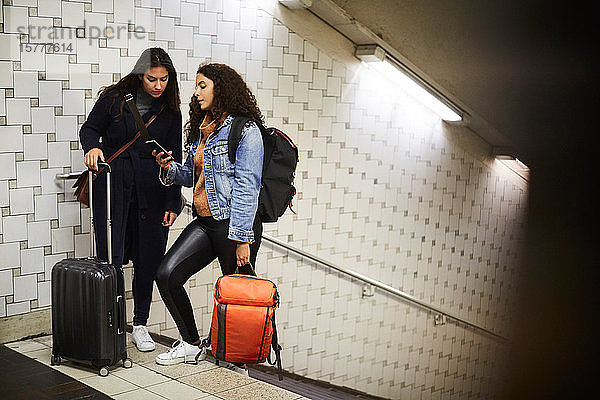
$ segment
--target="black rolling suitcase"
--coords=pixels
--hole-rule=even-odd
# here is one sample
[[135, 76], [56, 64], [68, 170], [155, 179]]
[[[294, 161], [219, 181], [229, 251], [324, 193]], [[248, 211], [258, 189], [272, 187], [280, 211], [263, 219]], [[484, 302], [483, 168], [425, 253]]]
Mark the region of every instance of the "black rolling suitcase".
[[[132, 361], [127, 357], [125, 323], [124, 279], [122, 269], [94, 257], [65, 259], [55, 264], [52, 270], [52, 329], [53, 345], [51, 365], [59, 365], [62, 358], [96, 367], [102, 377], [108, 375], [110, 367], [122, 360], [124, 368], [132, 367]], [[110, 166], [104, 164], [107, 175], [107, 230], [108, 258], [112, 263], [110, 204]], [[91, 219], [90, 240], [90, 251], [94, 254], [93, 216], [92, 205], [92, 178], [90, 170], [89, 183], [89, 191]]]

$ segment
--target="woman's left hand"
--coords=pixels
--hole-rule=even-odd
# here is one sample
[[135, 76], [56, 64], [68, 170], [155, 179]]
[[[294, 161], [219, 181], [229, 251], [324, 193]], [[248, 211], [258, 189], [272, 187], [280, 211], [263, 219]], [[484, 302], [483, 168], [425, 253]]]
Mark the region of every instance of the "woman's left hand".
[[238, 243], [236, 248], [236, 252], [237, 266], [240, 267], [244, 266], [250, 263], [250, 245], [247, 243]]
[[171, 226], [175, 221], [178, 215], [174, 212], [169, 211], [165, 211], [164, 217], [163, 218], [162, 225], [166, 227]]

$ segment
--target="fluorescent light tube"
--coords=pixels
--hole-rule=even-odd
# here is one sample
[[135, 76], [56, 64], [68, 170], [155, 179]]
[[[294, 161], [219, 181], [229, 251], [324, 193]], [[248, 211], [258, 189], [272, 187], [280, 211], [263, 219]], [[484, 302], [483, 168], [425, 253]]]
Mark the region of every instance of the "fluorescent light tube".
[[450, 107], [412, 78], [393, 60], [389, 58], [384, 49], [377, 45], [361, 45], [356, 48], [355, 56], [392, 81], [399, 85], [401, 89], [428, 107], [444, 120], [450, 122], [461, 121], [462, 117]]
[[287, 7], [291, 9], [298, 9], [309, 8], [312, 4], [312, 0], [279, 0], [279, 4], [280, 3]]
[[386, 77], [400, 86], [403, 90], [429, 108], [441, 117], [441, 119], [450, 122], [461, 121], [462, 117], [432, 94], [395, 66], [391, 64], [386, 58], [386, 61], [369, 63], [372, 68], [386, 76]]

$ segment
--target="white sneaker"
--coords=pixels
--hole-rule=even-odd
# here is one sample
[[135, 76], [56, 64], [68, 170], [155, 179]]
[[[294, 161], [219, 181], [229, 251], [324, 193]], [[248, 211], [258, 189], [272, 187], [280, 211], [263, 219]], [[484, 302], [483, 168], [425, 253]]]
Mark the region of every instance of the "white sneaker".
[[249, 376], [247, 367], [245, 364], [241, 367], [238, 366], [232, 363], [226, 362], [225, 362], [223, 366], [223, 367], [228, 369], [245, 376]]
[[207, 355], [207, 349], [206, 347], [202, 347], [200, 350], [200, 351], [196, 357], [196, 361], [202, 361], [206, 359]]
[[132, 333], [133, 341], [138, 349], [139, 351], [146, 352], [155, 350], [155, 343], [148, 332], [146, 326], [141, 325], [135, 326], [134, 324]]
[[204, 360], [206, 357], [206, 348], [200, 348], [196, 345], [193, 345], [183, 341], [178, 340], [173, 343], [172, 349], [164, 353], [159, 354], [156, 358], [156, 363], [160, 365], [172, 365], [180, 363], [196, 364], [200, 360]]

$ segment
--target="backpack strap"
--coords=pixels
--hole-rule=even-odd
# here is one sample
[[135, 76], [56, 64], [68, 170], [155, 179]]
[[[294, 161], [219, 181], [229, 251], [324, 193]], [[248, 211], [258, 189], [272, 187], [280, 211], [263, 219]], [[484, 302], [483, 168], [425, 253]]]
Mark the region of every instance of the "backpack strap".
[[236, 154], [241, 138], [242, 132], [244, 125], [251, 119], [247, 117], [235, 117], [230, 128], [228, 140], [228, 153], [229, 159], [231, 164], [234, 164], [236, 159]]
[[280, 353], [282, 349], [278, 342], [278, 338], [276, 326], [275, 321], [275, 313], [273, 313], [272, 324], [273, 329], [272, 338], [272, 344], [271, 344], [273, 351], [274, 349], [276, 359], [272, 363], [271, 359], [271, 355], [270, 351], [267, 357], [267, 360], [270, 365], [274, 365], [277, 364], [278, 373], [278, 377], [279, 381], [283, 380], [282, 372], [281, 357]]

